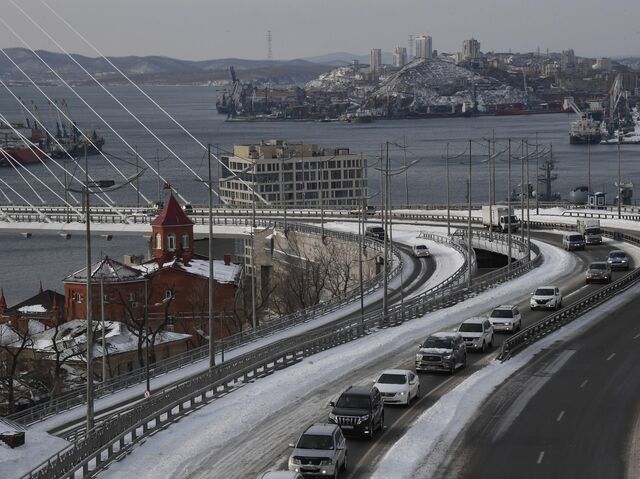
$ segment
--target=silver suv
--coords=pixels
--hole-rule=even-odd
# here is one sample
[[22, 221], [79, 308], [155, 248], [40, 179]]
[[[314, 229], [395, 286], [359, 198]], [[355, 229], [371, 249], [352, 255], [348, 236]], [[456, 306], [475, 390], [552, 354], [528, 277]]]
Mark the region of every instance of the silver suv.
[[347, 467], [347, 448], [346, 441], [339, 426], [335, 424], [315, 423], [306, 429], [295, 444], [290, 444], [294, 449], [288, 461], [288, 469], [301, 474], [305, 477], [330, 477], [337, 478], [340, 470], [345, 471]]
[[430, 335], [424, 342], [419, 345], [419, 349], [415, 359], [415, 367], [417, 372], [432, 371], [446, 371], [453, 374], [458, 367], [465, 368], [467, 357], [465, 344], [462, 336], [458, 333], [441, 332]]
[[458, 329], [458, 331], [463, 337], [466, 347], [473, 350], [485, 352], [487, 348], [493, 346], [493, 341], [494, 329], [489, 319], [481, 317], [472, 317], [463, 322]]

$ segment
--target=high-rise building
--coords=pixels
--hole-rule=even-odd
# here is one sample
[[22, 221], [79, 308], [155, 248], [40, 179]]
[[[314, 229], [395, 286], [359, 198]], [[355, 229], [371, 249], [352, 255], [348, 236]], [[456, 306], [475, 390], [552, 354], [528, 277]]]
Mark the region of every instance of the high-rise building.
[[416, 58], [428, 59], [432, 59], [432, 52], [433, 48], [432, 43], [432, 37], [427, 35], [422, 35], [415, 38]]
[[371, 49], [370, 58], [370, 71], [373, 72], [379, 70], [382, 64], [382, 54], [381, 49], [377, 48], [373, 48]]
[[561, 69], [564, 71], [571, 71], [575, 68], [576, 62], [575, 54], [573, 49], [569, 49], [567, 50], [563, 50], [561, 56]]
[[393, 62], [395, 67], [403, 67], [407, 62], [407, 50], [405, 47], [401, 47], [397, 46], [395, 49]]
[[472, 37], [471, 39], [467, 39], [463, 41], [463, 45], [462, 58], [464, 60], [476, 59], [480, 57], [480, 42]]

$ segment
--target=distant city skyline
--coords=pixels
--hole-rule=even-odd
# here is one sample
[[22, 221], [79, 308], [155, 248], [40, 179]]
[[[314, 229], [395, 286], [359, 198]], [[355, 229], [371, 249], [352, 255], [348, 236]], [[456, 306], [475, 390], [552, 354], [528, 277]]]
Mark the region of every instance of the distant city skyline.
[[[611, 0], [604, 11], [601, 3], [594, 0], [531, 1], [519, 0], [461, 0], [453, 4], [447, 1], [399, 0], [394, 2], [371, 0], [324, 0], [320, 2], [306, 2], [298, 0], [236, 0], [232, 2], [212, 2], [208, 0], [135, 0], [111, 0], [107, 2], [88, 2], [84, 0], [44, 0], [108, 56], [157, 55], [189, 60], [199, 60], [232, 57], [252, 59], [266, 59], [268, 55], [267, 31], [272, 31], [273, 58], [282, 60], [317, 56], [342, 51], [360, 55], [379, 47], [384, 52], [393, 52], [396, 46], [408, 47], [408, 36], [430, 35], [433, 40], [433, 49], [442, 52], [461, 52], [463, 40], [474, 37], [481, 42], [482, 51], [544, 52], [548, 49], [557, 52], [571, 48], [580, 56], [599, 57], [640, 56], [640, 2], [629, 0]], [[97, 55], [72, 33], [38, 0], [2, 0], [1, 17], [36, 49], [59, 51], [57, 47], [31, 24], [11, 2], [15, 1], [68, 51], [89, 56]], [[0, 30], [0, 48], [25, 47], [4, 25]]]

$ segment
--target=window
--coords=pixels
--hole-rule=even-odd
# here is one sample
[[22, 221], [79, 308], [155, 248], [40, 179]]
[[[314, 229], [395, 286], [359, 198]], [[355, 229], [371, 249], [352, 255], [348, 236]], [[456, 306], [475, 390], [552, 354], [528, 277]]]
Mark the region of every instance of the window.
[[73, 294], [73, 300], [77, 303], [82, 303], [82, 295], [79, 293], [77, 292]]
[[176, 235], [172, 233], [167, 235], [168, 251], [175, 251], [176, 247]]
[[170, 290], [166, 290], [165, 293], [165, 299], [173, 299], [173, 292]]
[[134, 303], [137, 301], [137, 297], [135, 292], [130, 292], [129, 295], [129, 302]]
[[109, 295], [108, 294], [104, 294], [102, 299], [103, 303], [109, 303], [110, 299]]
[[155, 237], [155, 249], [162, 249], [162, 235], [159, 233], [157, 233]]
[[190, 238], [188, 234], [183, 234], [181, 238], [181, 248], [184, 250], [188, 250], [189, 248]]

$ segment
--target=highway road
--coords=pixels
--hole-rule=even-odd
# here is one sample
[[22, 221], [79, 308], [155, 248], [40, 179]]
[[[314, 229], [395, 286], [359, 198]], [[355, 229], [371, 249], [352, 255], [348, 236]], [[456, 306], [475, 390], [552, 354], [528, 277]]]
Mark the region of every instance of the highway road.
[[[198, 465], [186, 476], [192, 478], [217, 477], [255, 477], [262, 471], [274, 466], [285, 468], [288, 455], [290, 451], [287, 447], [308, 424], [314, 422], [326, 422], [329, 411], [328, 402], [336, 397], [350, 384], [371, 382], [383, 369], [392, 368], [412, 369], [416, 350], [406, 348], [396, 350], [393, 354], [378, 358], [359, 368], [349, 364], [350, 373], [328, 384], [324, 384], [297, 400], [295, 406], [254, 426], [249, 434], [242, 434], [205, 458], [198, 458]], [[422, 397], [409, 408], [397, 407], [385, 407], [385, 431], [372, 440], [352, 438], [348, 440], [349, 454], [349, 470], [341, 477], [352, 478], [365, 478], [370, 476], [378, 461], [420, 414], [430, 407], [443, 395], [494, 358], [497, 353], [497, 347], [489, 354], [470, 354], [467, 368], [452, 376], [443, 374], [421, 375], [421, 385]], [[597, 285], [586, 286], [584, 282], [584, 270], [589, 262], [603, 259], [609, 250], [614, 249], [610, 243], [575, 253], [579, 259], [577, 267], [558, 282], [565, 296], [564, 306], [581, 298], [601, 286]], [[523, 316], [523, 327], [538, 320], [549, 313], [528, 310], [528, 297], [523, 297], [519, 303]], [[547, 233], [536, 233], [536, 238], [542, 238], [559, 246], [561, 239], [560, 235]], [[416, 338], [416, 346], [424, 337]], [[488, 313], [490, 308], [498, 305], [488, 305]], [[615, 273], [615, 278], [622, 273]], [[498, 344], [502, 339], [498, 336]]]
[[640, 358], [640, 323], [637, 318], [640, 299], [636, 298], [616, 310], [576, 338], [545, 351], [531, 364], [516, 374], [496, 390], [479, 415], [467, 428], [457, 448], [449, 456], [454, 459], [440, 471], [440, 478], [466, 477], [499, 479], [504, 478], [640, 478], [638, 458], [640, 431], [638, 424], [640, 412], [640, 374], [636, 371]]

